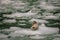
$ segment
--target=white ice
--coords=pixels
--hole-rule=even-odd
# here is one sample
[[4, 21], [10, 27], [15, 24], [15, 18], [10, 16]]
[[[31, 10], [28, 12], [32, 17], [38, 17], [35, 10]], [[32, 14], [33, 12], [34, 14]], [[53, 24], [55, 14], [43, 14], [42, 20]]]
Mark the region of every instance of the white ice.
[[6, 19], [2, 21], [5, 23], [15, 23], [17, 21], [14, 19]]
[[5, 14], [2, 16], [6, 17], [8, 17], [11, 18], [9, 17], [13, 18], [18, 17], [22, 17], [26, 16], [27, 17], [32, 16], [37, 14], [35, 13], [33, 13], [30, 11], [26, 13], [21, 13], [17, 12], [9, 15], [5, 15]]
[[[43, 24], [39, 25], [39, 29], [34, 31], [30, 29], [22, 28], [15, 27], [11, 27], [10, 30], [14, 30], [14, 32], [8, 35], [14, 37], [18, 36], [23, 37], [26, 35], [28, 36], [29, 35], [31, 36], [28, 38], [35, 39], [42, 39], [46, 38], [46, 37], [51, 34], [55, 34], [56, 33], [57, 34], [59, 30], [58, 28], [46, 27], [44, 23], [41, 23]], [[44, 22], [44, 20], [42, 20], [43, 22]], [[45, 35], [47, 36], [43, 36], [44, 35]], [[34, 36], [33, 37], [33, 35], [34, 35]], [[39, 35], [40, 35], [40, 36], [39, 37]]]
[[48, 21], [40, 19], [35, 19], [33, 18], [29, 21], [31, 22], [36, 21], [38, 23], [48, 23]]
[[[14, 28], [15, 31], [13, 33], [9, 34], [9, 36], [16, 37], [17, 36], [24, 37], [26, 34], [27, 36], [30, 35], [29, 38], [34, 39], [43, 39], [48, 37], [48, 35], [49, 35], [53, 36], [50, 34], [55, 34], [56, 33], [57, 34], [59, 30], [60, 29], [56, 28], [47, 27], [43, 24], [41, 25], [40, 25], [38, 30], [34, 31], [33, 31], [30, 29], [18, 28], [14, 27], [16, 28], [13, 27], [9, 29], [13, 30]], [[15, 30], [15, 29], [16, 29], [17, 30]], [[47, 36], [44, 36], [45, 35]]]
[[46, 16], [42, 19], [58, 19], [60, 17], [56, 16], [50, 15], [52, 16]]
[[38, 35], [50, 34], [58, 33], [59, 29], [57, 28], [46, 27], [44, 24], [41, 24], [39, 27], [39, 29], [35, 31], [33, 31], [30, 29], [23, 29], [15, 31], [15, 33], [18, 33], [28, 35], [35, 35], [40, 34]]

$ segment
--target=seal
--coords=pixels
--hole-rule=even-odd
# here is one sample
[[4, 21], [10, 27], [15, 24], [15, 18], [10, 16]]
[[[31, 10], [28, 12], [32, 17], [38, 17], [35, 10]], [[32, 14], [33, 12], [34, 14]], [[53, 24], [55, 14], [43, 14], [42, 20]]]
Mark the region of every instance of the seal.
[[31, 29], [33, 30], [37, 30], [39, 27], [38, 23], [35, 21], [34, 22], [33, 20]]

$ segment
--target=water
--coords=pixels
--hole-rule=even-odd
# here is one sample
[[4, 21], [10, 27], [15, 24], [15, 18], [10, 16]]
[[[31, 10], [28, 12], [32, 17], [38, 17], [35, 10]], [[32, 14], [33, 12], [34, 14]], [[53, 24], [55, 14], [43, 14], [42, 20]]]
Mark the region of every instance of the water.
[[[3, 31], [7, 32], [11, 32], [7, 35], [3, 34], [0, 35], [0, 40], [59, 40], [60, 38], [60, 34], [58, 34], [59, 29], [57, 28], [45, 27], [45, 25], [43, 24], [41, 25], [40, 25], [38, 30], [34, 31], [33, 31], [30, 29], [21, 28], [17, 27], [12, 27], [9, 29], [4, 29]], [[8, 31], [8, 30], [9, 30], [10, 31]]]
[[[33, 19], [33, 18], [30, 21], [37, 21], [38, 23], [41, 23], [41, 25], [39, 25], [39, 29], [35, 31], [33, 31], [31, 29], [27, 29], [28, 28], [10, 27], [10, 29], [3, 29], [3, 31], [2, 34], [0, 35], [0, 40], [59, 40], [60, 39], [60, 36], [59, 36], [60, 34], [58, 34], [59, 29], [58, 28], [46, 27], [44, 23], [48, 23], [48, 21], [45, 20], [42, 20], [42, 19]], [[20, 14], [16, 13], [15, 14], [12, 14], [12, 16], [10, 15], [11, 17], [15, 17], [16, 16], [16, 17], [20, 17]], [[26, 14], [25, 14], [25, 16], [28, 15], [30, 12]], [[7, 22], [10, 22], [10, 21], [12, 22], [11, 20], [9, 20]], [[34, 15], [33, 13], [29, 16]], [[22, 15], [21, 16], [24, 16], [24, 14]], [[12, 21], [15, 22], [15, 20]], [[6, 22], [6, 20], [5, 21]], [[6, 16], [6, 15], [5, 15]], [[8, 16], [8, 15], [7, 15]], [[14, 16], [13, 15], [14, 15]], [[17, 15], [18, 15], [18, 16]]]
[[[27, 29], [27, 28], [11, 27], [9, 29], [3, 29], [3, 30], [0, 30], [0, 40], [60, 40], [60, 34], [58, 34], [59, 30], [58, 28], [51, 28], [51, 27], [46, 27], [44, 23], [48, 23], [48, 21], [45, 20], [41, 20], [41, 19], [34, 19], [35, 17], [30, 20], [31, 21], [32, 20], [32, 21], [35, 21], [39, 23], [42, 23], [41, 25], [39, 25], [39, 29], [35, 31], [32, 31], [31, 29]], [[12, 13], [12, 14], [3, 14], [3, 17], [7, 17], [7, 18], [16, 18], [16, 17], [23, 17], [23, 16], [30, 17], [32, 16], [32, 17], [34, 16], [37, 15], [36, 13], [38, 13], [40, 10], [39, 10], [38, 9], [36, 10], [35, 8], [37, 7], [37, 5], [34, 6], [34, 4], [31, 2], [33, 7], [34, 7], [30, 10], [30, 8], [28, 7], [28, 10], [30, 10], [29, 12], [26, 12], [26, 13], [21, 13], [21, 12]], [[56, 7], [49, 4], [48, 4], [45, 2], [44, 1], [41, 1], [40, 5], [38, 3], [39, 7], [41, 7], [42, 9], [46, 10], [46, 12], [41, 11], [43, 12], [43, 15], [45, 15], [45, 13], [48, 13], [54, 10], [54, 9], [57, 9], [58, 7]], [[25, 8], [25, 6], [29, 6], [26, 3], [23, 3], [21, 2], [20, 3], [18, 2], [16, 3], [16, 2], [12, 3], [13, 4], [13, 8], [16, 8], [16, 10], [22, 9], [23, 12], [26, 11], [27, 9], [24, 9]], [[46, 16], [44, 18], [42, 18], [43, 19], [45, 18], [45, 19], [60, 19], [57, 16], [53, 16], [53, 15], [52, 16]], [[5, 19], [3, 20], [4, 23], [8, 23], [9, 22], [9, 23], [13, 23], [17, 21], [15, 19], [11, 20], [11, 19], [8, 20], [8, 19], [5, 20]], [[7, 0], [5, 1], [3, 0], [2, 4], [9, 4], [10, 3], [10, 0], [9, 1]], [[31, 12], [32, 10], [35, 10], [35, 12]], [[19, 6], [19, 4], [21, 5]], [[51, 15], [50, 13], [49, 15]], [[23, 22], [21, 21], [21, 22]], [[8, 2], [7, 1], [8, 1]], [[18, 5], [17, 4], [18, 4]], [[12, 6], [12, 5], [11, 5]], [[17, 5], [17, 6], [16, 6]], [[36, 7], [35, 6], [36, 6]], [[4, 7], [5, 8], [5, 7]], [[26, 7], [27, 8], [27, 7]], [[35, 8], [34, 8], [35, 7]], [[23, 10], [24, 9], [24, 10]], [[38, 14], [39, 15], [39, 14]], [[60, 15], [59, 16], [60, 16]], [[39, 16], [40, 17], [40, 16]], [[20, 24], [21, 25], [21, 24]], [[25, 24], [24, 25], [25, 25]]]

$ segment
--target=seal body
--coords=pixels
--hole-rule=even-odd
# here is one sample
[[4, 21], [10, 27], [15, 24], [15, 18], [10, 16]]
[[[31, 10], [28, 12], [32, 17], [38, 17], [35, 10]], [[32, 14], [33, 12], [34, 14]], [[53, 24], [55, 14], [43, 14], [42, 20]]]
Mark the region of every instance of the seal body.
[[39, 27], [37, 22], [35, 21], [33, 21], [31, 29], [33, 30], [37, 30], [38, 28]]

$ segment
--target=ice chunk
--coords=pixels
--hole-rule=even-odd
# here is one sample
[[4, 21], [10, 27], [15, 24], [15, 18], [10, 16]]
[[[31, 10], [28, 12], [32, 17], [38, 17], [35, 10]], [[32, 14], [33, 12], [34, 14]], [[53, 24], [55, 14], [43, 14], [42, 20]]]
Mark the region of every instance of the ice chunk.
[[10, 27], [10, 30], [21, 30], [21, 28], [17, 27]]
[[33, 31], [30, 29], [26, 29], [16, 30], [15, 33], [18, 33], [26, 35], [35, 35], [39, 34], [40, 35], [51, 34], [58, 33], [59, 29], [57, 28], [46, 27], [44, 26], [45, 27], [39, 26], [39, 29], [35, 31]]

